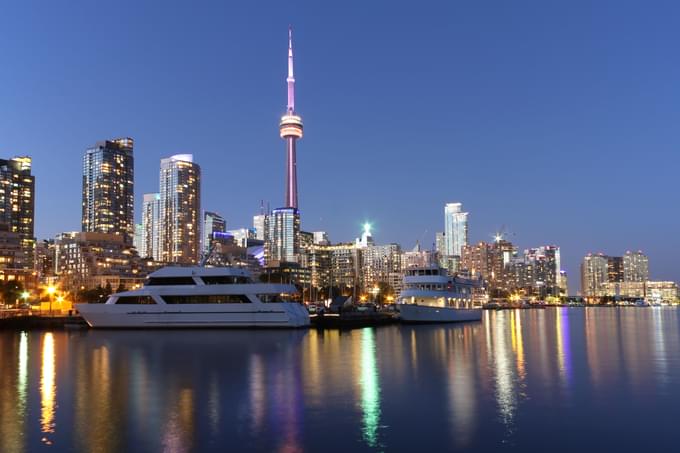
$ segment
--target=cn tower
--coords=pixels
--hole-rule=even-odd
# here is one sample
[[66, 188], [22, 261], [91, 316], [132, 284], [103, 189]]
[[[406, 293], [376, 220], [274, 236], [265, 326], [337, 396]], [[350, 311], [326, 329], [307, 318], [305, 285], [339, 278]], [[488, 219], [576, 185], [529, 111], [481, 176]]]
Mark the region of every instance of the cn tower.
[[285, 115], [281, 117], [280, 126], [280, 136], [286, 141], [286, 152], [287, 156], [286, 169], [286, 190], [285, 207], [298, 209], [298, 196], [297, 179], [296, 156], [296, 141], [303, 136], [303, 125], [301, 117], [295, 113], [294, 90], [295, 83], [293, 65], [292, 34], [292, 28], [289, 26], [288, 41], [288, 75], [286, 80], [287, 84], [287, 109]]

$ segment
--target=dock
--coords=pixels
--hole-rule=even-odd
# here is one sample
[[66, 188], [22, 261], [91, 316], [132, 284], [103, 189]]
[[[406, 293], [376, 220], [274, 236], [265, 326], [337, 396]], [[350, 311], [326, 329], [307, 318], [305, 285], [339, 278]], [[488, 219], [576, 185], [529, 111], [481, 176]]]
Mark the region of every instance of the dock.
[[382, 312], [347, 312], [340, 314], [324, 314], [323, 316], [315, 315], [310, 315], [311, 326], [320, 329], [348, 329], [368, 327], [374, 327], [388, 325], [398, 323], [399, 319], [395, 314]]
[[70, 328], [88, 328], [87, 324], [83, 318], [79, 316], [52, 316], [30, 315], [20, 315], [18, 316], [4, 317], [0, 319], [0, 330], [42, 330]]

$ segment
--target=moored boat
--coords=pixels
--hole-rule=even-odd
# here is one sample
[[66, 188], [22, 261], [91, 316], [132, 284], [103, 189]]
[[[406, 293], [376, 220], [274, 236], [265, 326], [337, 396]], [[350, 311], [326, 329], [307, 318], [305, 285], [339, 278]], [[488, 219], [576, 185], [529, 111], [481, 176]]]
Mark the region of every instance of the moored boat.
[[404, 278], [404, 288], [397, 300], [397, 308], [400, 314], [401, 321], [407, 323], [432, 323], [480, 321], [482, 316], [481, 306], [475, 306], [472, 299], [472, 289], [478, 285], [478, 281], [456, 276], [449, 276], [445, 270], [435, 265], [415, 267], [407, 269]]
[[304, 327], [309, 325], [309, 313], [297, 300], [297, 290], [294, 285], [253, 282], [247, 269], [228, 267], [197, 267], [166, 267], [150, 274], [142, 288], [111, 295], [105, 303], [76, 304], [76, 308], [89, 325], [96, 328], [186, 328], [279, 327]]

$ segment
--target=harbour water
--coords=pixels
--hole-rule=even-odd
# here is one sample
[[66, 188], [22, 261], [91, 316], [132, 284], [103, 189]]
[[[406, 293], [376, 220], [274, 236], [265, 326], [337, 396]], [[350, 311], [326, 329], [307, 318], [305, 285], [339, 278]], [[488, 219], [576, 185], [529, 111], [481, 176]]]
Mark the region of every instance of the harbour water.
[[0, 449], [2, 453], [44, 451], [86, 452], [323, 451], [327, 452], [368, 451], [677, 451], [677, 417], [680, 412], [680, 319], [676, 308], [563, 308], [485, 312], [483, 322], [463, 325], [392, 326], [351, 330], [239, 331], [62, 331], [0, 332]]

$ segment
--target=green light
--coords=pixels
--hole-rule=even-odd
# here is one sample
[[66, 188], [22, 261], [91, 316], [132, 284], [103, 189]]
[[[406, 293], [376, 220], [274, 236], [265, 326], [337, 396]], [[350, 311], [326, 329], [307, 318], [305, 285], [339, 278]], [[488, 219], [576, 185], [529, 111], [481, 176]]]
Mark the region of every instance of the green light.
[[361, 407], [363, 414], [362, 420], [363, 422], [362, 434], [364, 439], [370, 447], [374, 447], [378, 446], [378, 430], [381, 412], [380, 405], [380, 391], [379, 376], [376, 361], [376, 356], [374, 332], [372, 328], [365, 328], [363, 331], [361, 357]]

